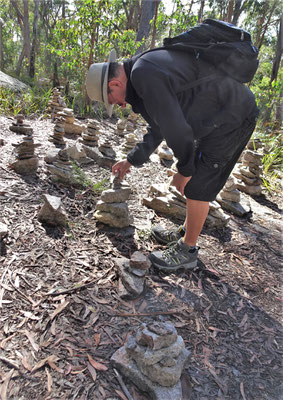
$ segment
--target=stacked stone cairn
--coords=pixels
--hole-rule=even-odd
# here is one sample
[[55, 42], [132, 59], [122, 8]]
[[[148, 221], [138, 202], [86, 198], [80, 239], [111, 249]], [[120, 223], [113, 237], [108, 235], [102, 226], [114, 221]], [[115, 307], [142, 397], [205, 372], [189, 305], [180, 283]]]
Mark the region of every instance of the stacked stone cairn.
[[127, 120], [123, 119], [119, 119], [116, 126], [116, 131], [117, 135], [122, 136], [126, 135], [125, 134], [125, 130], [127, 122]]
[[145, 285], [145, 276], [148, 270], [151, 266], [151, 262], [149, 260], [145, 255], [140, 252], [136, 251], [132, 255], [130, 259], [124, 258], [120, 258], [115, 260], [116, 264], [118, 268], [119, 277], [118, 288], [118, 293], [121, 298], [127, 300], [132, 300], [137, 298], [143, 293]]
[[250, 195], [255, 196], [260, 195], [262, 191], [261, 181], [260, 177], [262, 173], [262, 162], [263, 152], [247, 149], [243, 154], [241, 164], [234, 169], [233, 174], [238, 179], [237, 188], [241, 191]]
[[81, 186], [80, 180], [77, 175], [76, 170], [72, 164], [69, 159], [68, 151], [65, 148], [59, 151], [57, 156], [55, 160], [52, 164], [47, 164], [47, 168], [51, 175], [51, 180], [57, 183], [61, 183], [67, 186], [72, 186], [80, 188]]
[[138, 141], [138, 139], [135, 133], [129, 133], [125, 135], [125, 141], [122, 146], [122, 153], [126, 154], [135, 147], [135, 146]]
[[189, 357], [190, 353], [185, 347], [184, 341], [172, 324], [157, 321], [149, 324], [143, 324], [135, 336], [130, 336], [125, 345], [116, 351], [111, 358], [111, 362], [124, 376], [128, 378], [142, 390], [148, 393], [151, 399], [156, 400], [182, 400], [182, 389], [180, 379], [184, 366]]
[[61, 116], [57, 116], [55, 119], [55, 124], [53, 134], [49, 136], [48, 140], [53, 143], [56, 145], [54, 146], [63, 147], [65, 146], [64, 134], [65, 130], [64, 129], [65, 121], [63, 117]]
[[52, 97], [50, 101], [48, 102], [48, 106], [47, 113], [48, 111], [51, 115], [52, 121], [54, 120], [57, 114], [58, 113], [62, 111], [66, 106], [65, 102], [62, 96], [61, 92], [59, 88], [53, 88], [52, 93]]
[[96, 206], [96, 210], [94, 216], [98, 221], [115, 228], [123, 228], [127, 227], [132, 223], [132, 219], [129, 213], [128, 204], [127, 206], [126, 202], [129, 198], [131, 191], [129, 186], [125, 182], [121, 182], [117, 175], [112, 181], [112, 188], [107, 190], [103, 191], [101, 196], [101, 200], [97, 202]]
[[24, 117], [22, 114], [18, 114], [15, 118], [15, 120], [9, 128], [12, 131], [18, 134], [32, 134], [33, 132], [33, 131], [32, 127], [28, 124], [24, 122]]
[[[143, 199], [143, 204], [148, 207], [153, 209], [166, 215], [171, 216], [183, 222], [186, 217], [186, 198], [177, 191], [175, 187], [164, 184], [153, 184], [150, 188], [149, 197]], [[215, 201], [209, 203], [209, 213], [205, 222], [205, 226], [212, 228], [213, 227], [222, 227], [226, 226], [230, 222], [230, 218], [221, 208], [220, 204]]]
[[174, 157], [172, 150], [169, 148], [165, 142], [164, 142], [159, 146], [158, 151], [158, 155], [162, 164], [167, 167], [170, 168], [172, 165], [174, 161], [173, 159]]
[[93, 120], [88, 122], [87, 128], [82, 134], [82, 139], [80, 140], [83, 145], [90, 147], [97, 147], [100, 133], [98, 123], [95, 121]]
[[22, 142], [18, 144], [12, 144], [16, 148], [14, 153], [15, 157], [14, 161], [10, 163], [10, 167], [17, 173], [23, 175], [32, 175], [36, 174], [38, 166], [38, 157], [34, 153], [35, 148], [39, 147], [41, 144], [35, 144], [33, 140], [32, 131], [24, 137]]
[[236, 178], [231, 175], [228, 179], [225, 185], [221, 191], [218, 195], [216, 201], [221, 205], [222, 209], [229, 211], [238, 216], [242, 217], [246, 215], [251, 211], [250, 205], [249, 201], [243, 198], [242, 197], [240, 192], [237, 188], [237, 182]]
[[130, 114], [129, 115], [127, 119], [135, 128], [136, 126], [139, 115], [133, 112]]
[[108, 139], [104, 139], [104, 141], [100, 143], [99, 147], [98, 148], [101, 153], [106, 157], [113, 159], [115, 159], [116, 155], [116, 153], [114, 149], [113, 149], [111, 144], [109, 140]]

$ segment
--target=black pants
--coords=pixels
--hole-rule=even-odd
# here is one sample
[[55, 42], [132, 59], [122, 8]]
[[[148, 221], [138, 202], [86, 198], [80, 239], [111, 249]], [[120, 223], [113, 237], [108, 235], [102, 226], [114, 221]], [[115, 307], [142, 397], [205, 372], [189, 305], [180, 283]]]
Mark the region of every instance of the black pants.
[[188, 199], [204, 201], [213, 201], [225, 184], [236, 163], [252, 135], [256, 125], [256, 117], [254, 116], [245, 120], [241, 127], [230, 132], [222, 136], [213, 137], [213, 135], [201, 139], [198, 145], [195, 158], [195, 163], [196, 171], [188, 183], [185, 188], [185, 195]]

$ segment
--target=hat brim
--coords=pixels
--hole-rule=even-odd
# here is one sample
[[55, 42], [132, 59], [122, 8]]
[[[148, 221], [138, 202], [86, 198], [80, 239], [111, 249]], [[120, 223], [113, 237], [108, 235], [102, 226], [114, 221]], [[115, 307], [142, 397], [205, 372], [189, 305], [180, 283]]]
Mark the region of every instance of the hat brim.
[[103, 87], [103, 96], [104, 104], [106, 108], [106, 110], [110, 118], [112, 115], [113, 109], [113, 105], [110, 105], [108, 101], [108, 82], [109, 66], [111, 62], [116, 62], [117, 58], [115, 49], [112, 49], [110, 52], [108, 59], [106, 70], [104, 78]]

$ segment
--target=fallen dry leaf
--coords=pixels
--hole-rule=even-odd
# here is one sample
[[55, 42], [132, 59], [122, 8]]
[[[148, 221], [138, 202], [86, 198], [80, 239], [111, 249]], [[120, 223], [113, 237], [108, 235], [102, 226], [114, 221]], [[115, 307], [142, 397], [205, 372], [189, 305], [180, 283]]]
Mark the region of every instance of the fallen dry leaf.
[[94, 335], [94, 338], [95, 346], [98, 346], [100, 342], [101, 334], [97, 333]]
[[40, 361], [33, 367], [31, 372], [33, 372], [41, 368], [47, 363], [51, 362], [55, 362], [59, 360], [59, 359], [56, 355], [52, 355]]
[[128, 400], [128, 398], [120, 391], [115, 389], [115, 392], [119, 395], [122, 400]]
[[8, 399], [7, 394], [7, 392], [10, 380], [14, 372], [14, 369], [11, 369], [5, 377], [3, 382], [0, 387], [0, 399], [2, 400], [6, 400]]
[[33, 348], [36, 352], [39, 351], [39, 346], [35, 343], [34, 338], [35, 334], [30, 332], [26, 330], [23, 331], [23, 332], [27, 337], [31, 344]]
[[88, 354], [87, 355], [90, 363], [96, 370], [100, 371], [104, 371], [108, 370], [108, 367], [103, 364], [96, 361]]
[[52, 386], [53, 382], [52, 376], [51, 375], [48, 369], [49, 368], [45, 368], [45, 371], [47, 375], [47, 390], [49, 394], [51, 391]]
[[61, 312], [68, 306], [69, 302], [69, 301], [65, 300], [67, 301], [65, 301], [58, 306], [57, 307], [50, 317], [51, 321]]
[[88, 362], [87, 363], [87, 367], [91, 375], [94, 382], [96, 381], [96, 378], [97, 376], [95, 368]]

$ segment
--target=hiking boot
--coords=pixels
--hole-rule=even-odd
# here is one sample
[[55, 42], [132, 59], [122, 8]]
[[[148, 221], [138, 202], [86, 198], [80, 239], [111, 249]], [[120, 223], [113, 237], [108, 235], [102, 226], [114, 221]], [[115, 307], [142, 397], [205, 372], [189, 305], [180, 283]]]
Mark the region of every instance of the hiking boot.
[[182, 225], [177, 228], [170, 229], [166, 229], [160, 225], [157, 225], [152, 227], [151, 233], [158, 243], [163, 244], [165, 245], [169, 243], [176, 242], [185, 235], [185, 230], [183, 226], [184, 225]]
[[194, 269], [197, 265], [198, 247], [192, 248], [183, 243], [182, 239], [179, 239], [176, 243], [172, 243], [172, 245], [167, 249], [163, 251], [155, 251], [149, 254], [149, 258], [153, 266], [161, 270], [166, 271], [176, 271], [181, 268], [186, 269]]

